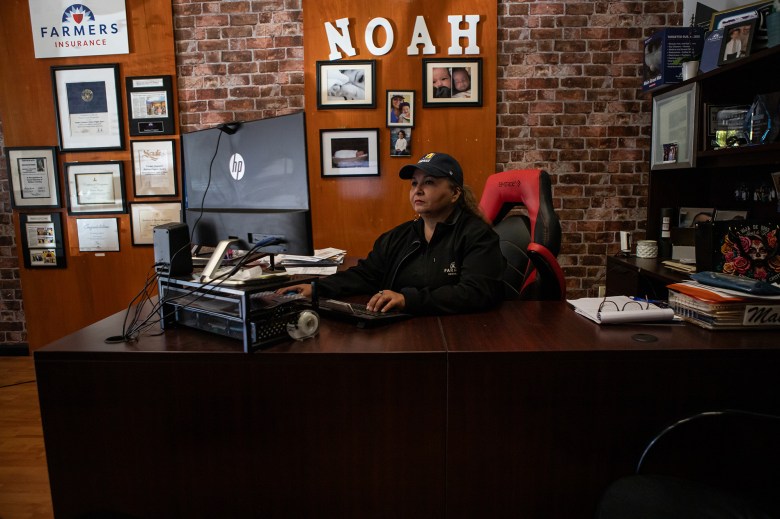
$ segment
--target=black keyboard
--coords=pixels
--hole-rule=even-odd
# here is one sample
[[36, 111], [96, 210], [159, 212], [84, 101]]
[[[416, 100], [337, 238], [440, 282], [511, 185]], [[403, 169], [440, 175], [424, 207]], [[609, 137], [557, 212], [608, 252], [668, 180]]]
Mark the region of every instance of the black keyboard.
[[320, 298], [318, 304], [317, 312], [324, 316], [346, 321], [352, 322], [358, 326], [364, 328], [393, 323], [411, 317], [411, 315], [399, 312], [391, 311], [382, 313], [368, 310], [365, 304], [341, 301], [339, 300]]

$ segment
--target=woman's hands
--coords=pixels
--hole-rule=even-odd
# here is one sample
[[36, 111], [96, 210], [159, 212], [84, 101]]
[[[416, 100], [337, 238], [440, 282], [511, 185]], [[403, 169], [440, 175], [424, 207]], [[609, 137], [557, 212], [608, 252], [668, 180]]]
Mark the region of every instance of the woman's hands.
[[400, 293], [389, 290], [381, 290], [373, 295], [367, 304], [367, 309], [371, 311], [380, 312], [386, 312], [391, 310], [398, 311], [402, 311], [405, 307], [405, 297]]
[[297, 293], [305, 297], [310, 298], [312, 294], [312, 288], [310, 284], [299, 284], [297, 285], [287, 286], [276, 290], [275, 293], [281, 295], [283, 295], [292, 292]]

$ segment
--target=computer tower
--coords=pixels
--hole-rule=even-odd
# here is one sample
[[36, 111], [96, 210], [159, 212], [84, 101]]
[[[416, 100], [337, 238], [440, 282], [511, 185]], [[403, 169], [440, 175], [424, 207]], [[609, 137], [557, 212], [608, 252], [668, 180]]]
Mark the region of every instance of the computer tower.
[[184, 276], [192, 273], [193, 267], [188, 225], [184, 223], [168, 223], [154, 227], [153, 232], [154, 260], [159, 272], [163, 272], [171, 276]]

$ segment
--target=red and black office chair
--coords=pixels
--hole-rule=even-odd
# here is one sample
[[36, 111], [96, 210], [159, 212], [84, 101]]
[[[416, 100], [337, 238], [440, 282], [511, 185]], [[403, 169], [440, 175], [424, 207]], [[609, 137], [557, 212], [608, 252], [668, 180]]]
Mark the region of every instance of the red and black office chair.
[[[480, 208], [500, 236], [502, 252], [507, 260], [507, 269], [503, 278], [508, 287], [507, 298], [538, 300], [566, 300], [565, 278], [556, 258], [560, 250], [561, 240], [561, 229], [560, 222], [553, 208], [550, 177], [545, 171], [537, 169], [497, 172], [488, 178], [480, 203]], [[509, 213], [517, 205], [524, 205], [528, 214]]]

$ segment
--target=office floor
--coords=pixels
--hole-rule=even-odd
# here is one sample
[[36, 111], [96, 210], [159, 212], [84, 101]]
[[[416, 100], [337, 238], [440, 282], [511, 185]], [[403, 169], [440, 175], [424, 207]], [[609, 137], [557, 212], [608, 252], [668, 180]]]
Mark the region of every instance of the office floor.
[[53, 514], [43, 438], [34, 366], [32, 357], [0, 357], [0, 519], [51, 519]]

